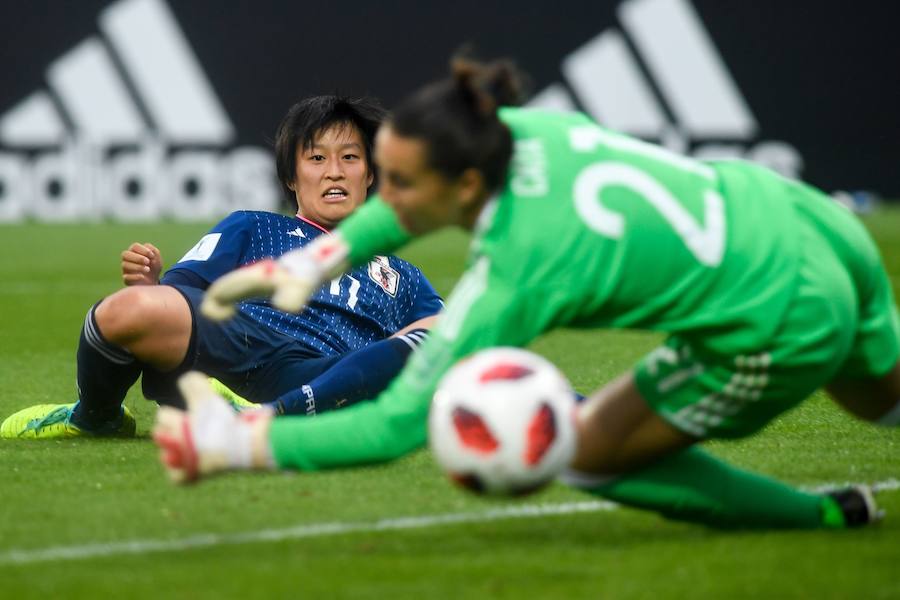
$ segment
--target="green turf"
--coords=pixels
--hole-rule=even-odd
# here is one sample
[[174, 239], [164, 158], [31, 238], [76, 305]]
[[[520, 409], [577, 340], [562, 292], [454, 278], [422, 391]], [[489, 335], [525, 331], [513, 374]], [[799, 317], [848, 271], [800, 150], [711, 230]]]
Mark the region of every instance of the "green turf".
[[[887, 491], [878, 498], [888, 511], [887, 521], [870, 530], [846, 532], [723, 532], [668, 522], [650, 514], [627, 510], [370, 533], [350, 533], [302, 539], [30, 564], [0, 564], [0, 598], [110, 597], [509, 598], [796, 598], [900, 598], [900, 491]], [[486, 511], [509, 503], [485, 502], [452, 488], [424, 451], [389, 466], [304, 475], [236, 475], [213, 480], [191, 489], [175, 489], [164, 480], [153, 445], [146, 438], [154, 410], [134, 390], [127, 401], [138, 417], [140, 440], [0, 442], [0, 558], [10, 551], [134, 540], [174, 540], [205, 533], [229, 534], [329, 522], [369, 522], [392, 517]], [[74, 400], [74, 352], [84, 313], [91, 303], [118, 288], [118, 254], [131, 240], [154, 241], [171, 264], [207, 229], [204, 225], [100, 226], [24, 225], [0, 230], [0, 417], [29, 404]], [[884, 481], [898, 477], [900, 433], [857, 423], [817, 395], [752, 439], [711, 445], [714, 452], [741, 465], [808, 486], [844, 481]], [[659, 337], [640, 333], [556, 332], [534, 346], [563, 367], [578, 388], [586, 391], [617, 375], [656, 343]], [[410, 248], [406, 256], [420, 263], [442, 293], [448, 291], [462, 266], [463, 235], [447, 234]], [[896, 288], [900, 287], [900, 209], [882, 210], [866, 220], [878, 240]], [[582, 494], [557, 486], [523, 502], [554, 503], [587, 500]]]

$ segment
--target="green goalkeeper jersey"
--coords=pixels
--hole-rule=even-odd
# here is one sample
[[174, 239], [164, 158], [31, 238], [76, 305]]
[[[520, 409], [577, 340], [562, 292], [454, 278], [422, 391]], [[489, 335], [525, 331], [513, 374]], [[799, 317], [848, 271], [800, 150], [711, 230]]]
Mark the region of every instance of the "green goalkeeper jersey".
[[[500, 345], [523, 346], [544, 332], [557, 327], [650, 329], [674, 333], [707, 351], [726, 355], [754, 351], [771, 338], [793, 295], [800, 254], [791, 195], [809, 194], [809, 188], [743, 162], [702, 163], [599, 127], [584, 115], [506, 108], [499, 115], [513, 133], [515, 151], [504, 188], [484, 208], [475, 229], [466, 272], [450, 296], [434, 332], [396, 380], [377, 400], [313, 419], [276, 419], [272, 426], [272, 449], [279, 466], [308, 470], [389, 460], [425, 444], [429, 402], [440, 377], [455, 361], [481, 348]], [[407, 240], [391, 211], [376, 197], [339, 227], [356, 264], [396, 248]]]

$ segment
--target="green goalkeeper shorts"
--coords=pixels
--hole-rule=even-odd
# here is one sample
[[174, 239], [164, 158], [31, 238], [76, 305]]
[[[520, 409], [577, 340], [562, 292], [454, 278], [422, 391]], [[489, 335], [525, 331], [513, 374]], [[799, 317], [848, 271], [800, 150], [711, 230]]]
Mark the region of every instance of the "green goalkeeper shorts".
[[798, 206], [803, 247], [796, 294], [771, 342], [757, 351], [727, 356], [707, 351], [700, 341], [673, 336], [639, 362], [635, 371], [637, 388], [655, 412], [680, 430], [699, 438], [732, 438], [748, 436], [834, 379], [877, 377], [889, 372], [900, 356], [900, 322], [891, 287], [875, 245], [861, 224], [839, 205], [811, 196]]

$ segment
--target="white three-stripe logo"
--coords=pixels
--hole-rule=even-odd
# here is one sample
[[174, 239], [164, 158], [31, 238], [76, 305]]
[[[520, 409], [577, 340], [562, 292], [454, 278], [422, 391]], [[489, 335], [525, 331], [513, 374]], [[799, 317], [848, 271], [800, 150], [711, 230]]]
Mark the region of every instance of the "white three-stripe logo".
[[170, 10], [163, 0], [120, 0], [103, 11], [98, 18], [102, 35], [88, 38], [50, 65], [47, 72], [49, 92], [39, 91], [32, 94], [0, 118], [0, 141], [11, 146], [61, 145], [69, 134], [60, 108], [80, 137], [99, 145], [138, 143], [148, 131], [153, 131], [168, 144], [225, 145], [234, 137], [234, 128]]
[[[628, 39], [620, 31], [610, 30], [601, 33], [564, 59], [562, 69], [569, 84], [585, 108], [604, 126], [643, 137], [658, 138], [675, 125], [695, 138], [748, 139], [756, 134], [758, 125], [689, 0], [628, 0], [618, 8], [618, 17], [628, 35]], [[530, 106], [568, 110], [574, 109], [574, 102], [562, 84], [553, 84], [531, 99]], [[633, 44], [670, 111], [671, 118], [654, 94], [652, 83], [645, 77], [635, 54], [629, 49], [628, 40]]]

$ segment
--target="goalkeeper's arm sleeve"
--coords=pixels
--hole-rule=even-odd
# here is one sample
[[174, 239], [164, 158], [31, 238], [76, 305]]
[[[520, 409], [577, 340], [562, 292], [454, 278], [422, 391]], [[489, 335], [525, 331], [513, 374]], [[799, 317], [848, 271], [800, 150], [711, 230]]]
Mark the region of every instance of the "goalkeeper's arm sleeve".
[[487, 284], [487, 263], [479, 263], [464, 276], [451, 295], [435, 329], [420, 349], [414, 353], [400, 375], [378, 399], [314, 417], [281, 417], [273, 420], [269, 434], [271, 448], [276, 464], [283, 469], [316, 470], [382, 462], [398, 458], [423, 445], [426, 440], [428, 410], [433, 393], [445, 372], [458, 360], [476, 350], [500, 344], [520, 346], [525, 344], [541, 331], [543, 325], [529, 313], [530, 297], [509, 286]]
[[348, 259], [352, 266], [363, 264], [376, 255], [392, 254], [396, 250], [404, 246], [412, 237], [402, 228], [393, 210], [382, 201], [379, 196], [374, 196], [338, 226], [336, 231], [349, 247]]

